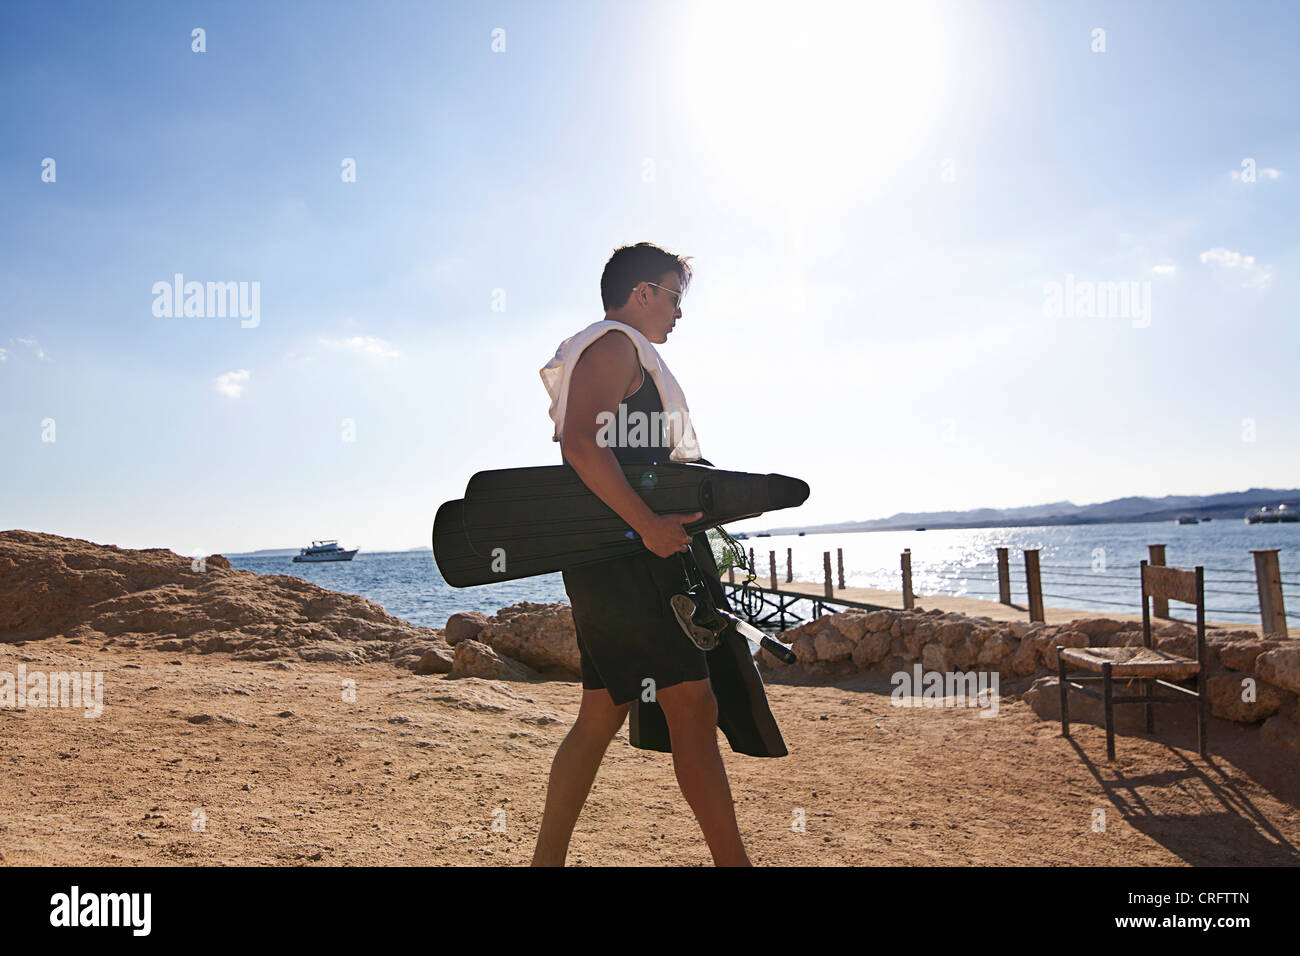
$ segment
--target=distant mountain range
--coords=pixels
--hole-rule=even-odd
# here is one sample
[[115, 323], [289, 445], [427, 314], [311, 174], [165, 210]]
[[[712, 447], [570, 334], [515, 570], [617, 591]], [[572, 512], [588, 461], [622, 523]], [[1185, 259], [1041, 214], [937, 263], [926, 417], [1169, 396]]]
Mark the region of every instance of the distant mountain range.
[[788, 526], [764, 529], [773, 534], [802, 532], [821, 533], [884, 530], [939, 529], [1136, 522], [1172, 520], [1184, 514], [1221, 520], [1243, 520], [1246, 512], [1265, 505], [1271, 508], [1285, 502], [1290, 510], [1300, 506], [1300, 489], [1252, 489], [1246, 491], [1206, 495], [1171, 495], [1160, 498], [1128, 497], [1082, 506], [1066, 501], [1004, 509], [983, 508], [964, 511], [902, 512], [885, 518], [802, 527]]

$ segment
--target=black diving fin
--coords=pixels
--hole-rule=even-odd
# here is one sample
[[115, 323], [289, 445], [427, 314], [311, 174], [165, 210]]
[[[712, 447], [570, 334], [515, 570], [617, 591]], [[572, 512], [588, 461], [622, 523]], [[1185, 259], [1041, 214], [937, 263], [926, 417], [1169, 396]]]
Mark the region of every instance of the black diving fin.
[[[578, 567], [631, 554], [646, 547], [637, 534], [582, 481], [570, 464], [478, 472], [470, 479], [463, 499], [440, 507], [433, 526], [433, 551], [439, 568], [450, 585], [463, 587], [516, 579]], [[810, 493], [807, 483], [785, 475], [732, 472], [696, 464], [658, 462], [646, 465], [623, 465], [624, 475], [653, 511], [660, 514], [702, 512], [701, 518], [684, 526], [691, 535], [719, 525], [804, 503]]]

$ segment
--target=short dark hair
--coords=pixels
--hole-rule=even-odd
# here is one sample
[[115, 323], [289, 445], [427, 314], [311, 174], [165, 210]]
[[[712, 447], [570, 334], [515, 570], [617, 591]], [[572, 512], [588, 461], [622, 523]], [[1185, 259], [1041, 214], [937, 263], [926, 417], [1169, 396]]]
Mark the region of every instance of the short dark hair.
[[666, 272], [676, 272], [680, 278], [682, 291], [686, 290], [692, 275], [692, 270], [687, 260], [692, 257], [683, 257], [672, 253], [651, 242], [641, 242], [616, 249], [604, 267], [601, 279], [601, 294], [604, 307], [607, 311], [621, 307], [626, 303], [634, 287], [642, 281], [654, 282]]

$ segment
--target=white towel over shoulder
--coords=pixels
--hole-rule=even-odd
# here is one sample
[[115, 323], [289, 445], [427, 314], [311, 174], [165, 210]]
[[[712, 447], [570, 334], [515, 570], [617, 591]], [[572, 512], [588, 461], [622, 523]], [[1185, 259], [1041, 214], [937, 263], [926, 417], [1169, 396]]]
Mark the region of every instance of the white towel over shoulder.
[[573, 370], [582, 351], [593, 342], [611, 329], [618, 329], [626, 333], [635, 345], [641, 364], [647, 371], [657, 387], [666, 416], [668, 439], [673, 445], [670, 460], [686, 462], [697, 461], [701, 456], [683, 390], [651, 342], [638, 330], [626, 324], [610, 320], [599, 320], [564, 340], [558, 348], [555, 355], [539, 372], [552, 401], [549, 413], [555, 424], [553, 440], [560, 441], [567, 407], [568, 392]]

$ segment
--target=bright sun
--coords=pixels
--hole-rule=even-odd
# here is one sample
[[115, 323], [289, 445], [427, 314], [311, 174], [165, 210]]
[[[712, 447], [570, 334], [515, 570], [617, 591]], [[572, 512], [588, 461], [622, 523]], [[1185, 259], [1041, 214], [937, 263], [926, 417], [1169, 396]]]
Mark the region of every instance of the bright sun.
[[939, 19], [927, 4], [910, 0], [894, 3], [752, 0], [696, 0], [688, 5], [681, 72], [693, 138], [721, 180], [792, 210], [804, 211], [867, 196], [887, 187], [933, 119], [935, 99], [944, 81]]

